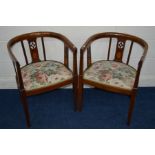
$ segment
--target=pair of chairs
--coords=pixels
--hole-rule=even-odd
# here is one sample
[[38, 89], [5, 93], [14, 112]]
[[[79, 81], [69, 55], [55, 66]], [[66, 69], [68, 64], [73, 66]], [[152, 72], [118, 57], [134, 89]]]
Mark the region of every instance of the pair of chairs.
[[[128, 126], [131, 121], [131, 116], [133, 111], [136, 93], [137, 91], [140, 73], [148, 49], [148, 45], [143, 39], [127, 34], [111, 32], [95, 34], [96, 35], [91, 36], [81, 48], [80, 51], [80, 64], [79, 77], [77, 70], [77, 49], [71, 41], [64, 36], [64, 35], [52, 32], [34, 32], [15, 37], [9, 41], [7, 47], [15, 70], [16, 76], [16, 80], [24, 110], [26, 118], [27, 127], [30, 127], [30, 114], [29, 114], [27, 98], [29, 96], [38, 94], [53, 90], [67, 85], [72, 83], [74, 92], [75, 106], [75, 111], [82, 111], [83, 89], [83, 85], [86, 84], [93, 86], [93, 87], [103, 89], [107, 91], [124, 94], [130, 96], [130, 102], [128, 114]], [[49, 47], [53, 47], [52, 43], [48, 43], [49, 39], [54, 39], [60, 40], [63, 44], [64, 58], [63, 62], [47, 59], [47, 51]], [[106, 59], [102, 59], [98, 61], [92, 61], [91, 50], [93, 49], [95, 52], [95, 48], [94, 44], [98, 41], [104, 45], [103, 49], [103, 56], [107, 54]], [[73, 61], [72, 69], [70, 69], [69, 52], [72, 51]], [[22, 54], [26, 62], [23, 65], [17, 58], [21, 57]], [[139, 58], [132, 56], [133, 52], [134, 51], [136, 55], [141, 52], [141, 56]], [[136, 61], [139, 63], [133, 65], [137, 67], [133, 67], [129, 64]], [[86, 58], [86, 62], [84, 58], [85, 54], [83, 53], [87, 53]], [[19, 54], [15, 54], [16, 50], [19, 50]], [[85, 61], [87, 66], [84, 65]], [[130, 59], [133, 58], [133, 61]]]

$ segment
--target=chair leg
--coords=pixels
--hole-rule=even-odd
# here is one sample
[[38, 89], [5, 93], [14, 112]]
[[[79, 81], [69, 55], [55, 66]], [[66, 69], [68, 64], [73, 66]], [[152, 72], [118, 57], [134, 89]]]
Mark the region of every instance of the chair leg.
[[79, 84], [78, 91], [78, 101], [76, 109], [76, 111], [81, 112], [83, 107], [83, 84], [82, 79], [79, 75], [78, 82], [78, 86]]
[[77, 99], [79, 99], [77, 97], [78, 93], [77, 95], [78, 91], [77, 92], [78, 88], [78, 80], [77, 75], [74, 79], [73, 83], [73, 87], [74, 99], [74, 104], [75, 104], [74, 108], [76, 112], [77, 101], [78, 103]]
[[27, 99], [25, 93], [22, 92], [21, 95], [21, 99], [23, 106], [26, 118], [26, 122], [27, 128], [30, 128], [30, 117], [28, 107]]
[[128, 127], [131, 123], [132, 115], [134, 109], [135, 101], [136, 94], [135, 93], [131, 95], [130, 98], [130, 102], [128, 114], [128, 123], [127, 121]]

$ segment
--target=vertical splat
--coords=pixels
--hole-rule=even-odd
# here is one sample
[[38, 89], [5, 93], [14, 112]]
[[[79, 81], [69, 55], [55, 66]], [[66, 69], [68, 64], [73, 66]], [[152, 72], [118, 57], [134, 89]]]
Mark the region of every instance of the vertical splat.
[[69, 61], [68, 63], [69, 55], [69, 51], [68, 47], [64, 44], [64, 64], [67, 68], [69, 65]]
[[44, 39], [45, 38], [41, 37], [42, 46], [43, 50], [44, 61], [46, 61], [46, 55], [45, 48]]
[[87, 67], [89, 67], [90, 66], [92, 62], [91, 61], [91, 47], [90, 45], [87, 49]]
[[126, 40], [122, 39], [119, 39], [118, 37], [116, 48], [115, 59], [113, 60], [120, 62], [122, 62], [123, 52], [124, 52], [125, 44]]
[[107, 60], [109, 60], [110, 56], [110, 52], [111, 48], [112, 38], [110, 38], [109, 41], [109, 46], [108, 51]]
[[34, 39], [29, 39], [28, 41], [31, 55], [32, 59], [32, 62], [36, 62], [40, 61], [38, 51], [36, 40], [36, 38], [32, 38]]
[[21, 41], [21, 45], [23, 50], [23, 52], [25, 59], [26, 64], [28, 64], [28, 59], [26, 53], [25, 47], [23, 41]]

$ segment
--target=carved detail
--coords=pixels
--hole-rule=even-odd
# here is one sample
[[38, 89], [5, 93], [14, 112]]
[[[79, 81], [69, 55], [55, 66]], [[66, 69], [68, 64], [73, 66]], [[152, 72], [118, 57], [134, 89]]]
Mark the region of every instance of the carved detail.
[[34, 50], [36, 47], [36, 43], [33, 41], [29, 43], [31, 49]]
[[124, 47], [124, 42], [120, 41], [118, 43], [118, 47], [119, 49], [123, 49]]
[[37, 45], [35, 38], [34, 38], [30, 40], [29, 41], [29, 45], [32, 58], [32, 62], [36, 62], [40, 61], [38, 52]]

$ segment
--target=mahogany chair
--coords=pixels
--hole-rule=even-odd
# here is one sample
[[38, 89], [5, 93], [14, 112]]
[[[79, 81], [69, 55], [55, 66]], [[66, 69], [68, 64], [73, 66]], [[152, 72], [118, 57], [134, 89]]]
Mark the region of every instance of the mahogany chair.
[[[71, 84], [73, 85], [74, 96], [76, 102], [77, 88], [77, 48], [64, 36], [60, 34], [52, 32], [32, 32], [34, 33], [29, 33], [18, 36], [10, 40], [7, 45], [10, 57], [11, 57], [16, 75], [16, 80], [24, 110], [26, 118], [27, 127], [30, 127], [30, 116], [29, 112], [28, 107], [27, 97], [30, 96], [43, 93], [49, 91]], [[62, 51], [64, 54], [63, 62], [52, 60], [54, 59], [47, 59], [47, 54], [55, 48], [52, 47], [58, 47], [54, 43], [59, 41], [62, 45]], [[71, 66], [69, 59], [69, 54], [70, 50], [72, 52], [73, 56], [71, 60], [73, 60], [72, 71], [69, 67]], [[18, 45], [19, 54], [15, 56], [16, 51], [14, 46]], [[25, 60], [22, 66], [19, 60], [23, 56]], [[53, 44], [49, 42], [53, 39], [54, 40]], [[54, 52], [53, 56], [58, 53]], [[42, 52], [42, 58], [40, 57]]]
[[[96, 34], [90, 37], [84, 44], [81, 48], [80, 53], [80, 68], [79, 79], [78, 98], [78, 102], [77, 111], [82, 111], [83, 89], [83, 85], [85, 84], [108, 91], [116, 93], [119, 93], [130, 96], [130, 103], [128, 113], [128, 120], [127, 122], [129, 126], [131, 122], [132, 111], [133, 113], [135, 99], [138, 86], [140, 73], [145, 57], [147, 53], [148, 47], [147, 43], [142, 39], [132, 35], [120, 33], [110, 32], [102, 33]], [[93, 52], [97, 52], [95, 44], [98, 40], [102, 45], [106, 45], [104, 50], [101, 51], [105, 52], [100, 55], [106, 55], [106, 58], [101, 59], [97, 61], [92, 62], [92, 58], [91, 53]], [[84, 64], [85, 60], [84, 57], [87, 53], [87, 65], [84, 71]], [[140, 54], [139, 59], [136, 55]], [[137, 59], [137, 64], [136, 62]]]

